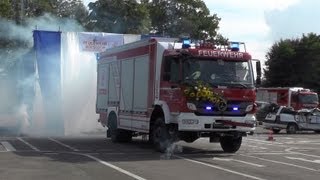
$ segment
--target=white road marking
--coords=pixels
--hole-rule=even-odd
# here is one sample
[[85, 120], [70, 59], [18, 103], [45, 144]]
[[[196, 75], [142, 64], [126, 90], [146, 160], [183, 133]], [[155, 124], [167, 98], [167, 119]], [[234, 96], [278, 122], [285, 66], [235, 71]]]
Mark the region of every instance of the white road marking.
[[23, 139], [19, 137], [17, 139], [19, 140], [28, 146], [32, 149], [38, 152], [40, 152], [40, 150], [34, 146]]
[[262, 143], [266, 145], [282, 145], [284, 144], [279, 142], [273, 141], [271, 141], [261, 140], [248, 138], [247, 137], [248, 141], [254, 141]]
[[7, 151], [16, 151], [16, 150], [10, 143], [6, 141], [2, 141], [1, 143]]
[[309, 141], [303, 140], [299, 141], [289, 141], [284, 143], [287, 144], [307, 144], [312, 145], [310, 144], [315, 145], [319, 145], [320, 143], [318, 140], [313, 141], [307, 140]]
[[274, 163], [281, 164], [285, 165], [299, 168], [308, 170], [313, 171], [320, 172], [316, 169], [310, 168], [303, 166], [298, 165], [284, 162], [272, 160], [258, 157], [249, 155], [239, 154], [242, 156], [248, 157], [261, 160], [270, 162]]
[[290, 139], [288, 140], [293, 139], [295, 138], [290, 137], [281, 137], [284, 139]]
[[297, 151], [293, 152], [293, 150], [292, 152], [293, 148], [285, 150], [288, 152], [294, 153], [292, 154], [297, 154], [311, 157], [320, 158], [320, 156], [316, 155], [302, 153], [300, 152], [295, 152]]
[[87, 154], [78, 153], [74, 153], [72, 154], [77, 154], [85, 156], [98, 162], [104, 165], [114, 169], [133, 178], [139, 180], [146, 180], [146, 179], [139, 176], [128, 171], [114, 165], [100, 159], [91, 155]]
[[306, 162], [316, 163], [320, 164], [320, 160], [310, 160], [302, 158], [292, 157], [285, 156], [286, 158], [294, 160], [298, 160]]
[[175, 157], [191, 162], [199, 164], [213, 168], [224, 171], [238, 175], [246, 177], [252, 179], [261, 180], [265, 180], [265, 179], [254, 176], [247, 174], [239, 172], [224, 168], [225, 167], [222, 167], [210, 164], [199, 161], [198, 161], [191, 159], [179, 156], [174, 155]]
[[220, 158], [214, 157], [213, 160], [224, 161], [230, 161], [228, 162], [232, 161], [246, 164], [253, 166], [260, 167], [264, 167], [266, 166], [254, 163], [244, 161], [230, 158]]
[[290, 154], [294, 154], [295, 153], [287, 152], [280, 151], [274, 152], [268, 152], [263, 151], [259, 152], [249, 152], [245, 154], [250, 154], [265, 155], [277, 155], [288, 154], [286, 155]]
[[258, 146], [250, 145], [246, 145], [249, 147], [260, 149], [269, 149], [267, 148]]
[[60, 153], [49, 152], [51, 153], [43, 153], [46, 155], [58, 155]]
[[65, 147], [74, 151], [79, 151], [79, 150], [75, 148], [61, 142], [52, 138], [47, 138], [50, 140], [60, 145]]

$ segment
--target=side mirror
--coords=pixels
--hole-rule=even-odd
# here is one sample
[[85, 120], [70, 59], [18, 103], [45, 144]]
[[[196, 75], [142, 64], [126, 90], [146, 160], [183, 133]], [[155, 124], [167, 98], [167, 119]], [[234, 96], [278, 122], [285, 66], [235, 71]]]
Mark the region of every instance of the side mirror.
[[261, 62], [260, 61], [256, 61], [256, 71], [257, 75], [256, 80], [256, 85], [261, 85]]

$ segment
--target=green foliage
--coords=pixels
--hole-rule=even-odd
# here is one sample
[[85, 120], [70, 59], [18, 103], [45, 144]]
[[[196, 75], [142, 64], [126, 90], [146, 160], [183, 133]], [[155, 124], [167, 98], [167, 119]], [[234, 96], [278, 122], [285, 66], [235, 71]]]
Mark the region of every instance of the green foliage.
[[1, 17], [3, 18], [10, 19], [12, 18], [13, 10], [10, 4], [10, 0], [1, 0], [0, 5], [0, 19]]
[[1, 0], [0, 3], [0, 68], [7, 68], [12, 67], [22, 54], [24, 54], [25, 49], [31, 48], [30, 43], [26, 42], [26, 38], [20, 38], [26, 34], [16, 34], [10, 31], [14, 31], [17, 29], [22, 29], [30, 25], [28, 20], [42, 16], [46, 14], [50, 14], [52, 16], [50, 17], [75, 19], [77, 21], [82, 25], [84, 25], [88, 14], [88, 11], [83, 4], [81, 0]]
[[[148, 34], [151, 33], [173, 37], [178, 37], [183, 34], [187, 34], [194, 39], [209, 40], [218, 42], [223, 44], [227, 39], [217, 33], [218, 25], [220, 20], [215, 13], [211, 15], [203, 0], [119, 0], [98, 0], [88, 5], [89, 10], [83, 5], [82, 0], [1, 0], [0, 5], [0, 24], [10, 23], [13, 26], [17, 25], [19, 29], [29, 25], [30, 19], [35, 18], [49, 14], [57, 18], [67, 18], [76, 20], [89, 31], [116, 33]], [[14, 49], [29, 48], [27, 43], [11, 37], [6, 37], [6, 33], [0, 27], [0, 47], [1, 51], [0, 54], [3, 59], [9, 59], [15, 51]]]
[[23, 24], [26, 18], [32, 18], [42, 16], [45, 14], [50, 14], [56, 17], [66, 17], [71, 19], [75, 19], [81, 23], [85, 23], [85, 20], [88, 14], [88, 11], [84, 5], [83, 6], [82, 0], [31, 0], [33, 1], [27, 0], [1, 0], [0, 5], [0, 17], [10, 20], [14, 21], [18, 24]]
[[313, 89], [320, 90], [320, 36], [313, 33], [306, 34], [308, 35], [303, 34], [301, 38], [293, 39], [289, 39], [281, 40], [273, 45], [268, 52], [266, 56], [267, 60], [266, 65], [264, 86], [301, 86]]
[[[93, 31], [99, 31], [115, 33], [138, 33], [136, 34], [152, 33], [165, 36], [176, 37], [187, 34], [194, 39], [216, 40], [219, 19], [216, 14], [210, 15], [210, 11], [202, 0], [151, 0], [153, 1], [145, 0], [138, 1], [136, 0], [99, 0], [89, 4], [89, 10], [91, 11], [88, 20], [87, 29]], [[220, 34], [218, 41], [225, 40]]]
[[56, 0], [55, 10], [54, 15], [55, 13], [57, 17], [68, 18], [77, 20], [78, 22], [79, 23], [84, 26], [86, 24], [87, 18], [87, 17], [89, 13], [85, 6], [83, 5], [82, 0]]
[[138, 33], [136, 34], [144, 33], [148, 33], [150, 27], [150, 23], [149, 12], [146, 6], [142, 4], [137, 3], [136, 0], [99, 0], [93, 3], [89, 3], [90, 14], [88, 18], [89, 21], [87, 25], [87, 29], [93, 31], [99, 31], [113, 33]]
[[163, 0], [152, 0], [151, 2], [147, 1], [141, 1], [149, 7], [150, 16], [152, 21], [152, 31], [157, 34], [168, 35], [174, 37], [178, 37], [181, 33], [188, 34], [193, 38], [196, 39], [212, 39], [216, 36], [216, 32], [218, 28], [218, 24], [220, 20], [216, 14], [210, 15], [210, 11], [202, 0], [169, 0], [171, 1]]

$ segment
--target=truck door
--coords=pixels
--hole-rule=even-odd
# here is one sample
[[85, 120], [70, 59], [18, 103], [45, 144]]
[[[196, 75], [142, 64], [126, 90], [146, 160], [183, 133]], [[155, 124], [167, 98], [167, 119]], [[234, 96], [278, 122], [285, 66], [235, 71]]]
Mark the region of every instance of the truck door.
[[103, 63], [98, 63], [97, 74], [97, 94], [96, 111], [97, 113], [102, 112], [107, 112], [108, 104], [108, 81], [109, 75], [108, 77], [109, 71], [109, 64], [105, 62], [101, 62]]
[[301, 108], [299, 104], [299, 102], [298, 93], [292, 93], [291, 96], [291, 102], [290, 106], [294, 108], [296, 110], [300, 109]]
[[164, 60], [162, 70], [162, 77], [160, 93], [162, 98], [167, 102], [170, 109], [173, 112], [179, 111], [179, 108], [182, 102], [180, 101], [184, 98], [181, 98], [182, 94], [182, 91], [179, 84], [180, 74], [180, 65], [179, 60], [173, 57], [166, 57]]

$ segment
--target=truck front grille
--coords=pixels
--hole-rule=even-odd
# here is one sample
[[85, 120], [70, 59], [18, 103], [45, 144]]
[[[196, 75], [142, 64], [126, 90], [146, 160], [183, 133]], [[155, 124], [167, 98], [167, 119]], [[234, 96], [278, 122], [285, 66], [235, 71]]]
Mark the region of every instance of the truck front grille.
[[227, 103], [227, 107], [225, 111], [219, 111], [215, 104], [209, 103], [203, 103], [205, 102], [197, 103], [196, 105], [197, 109], [195, 112], [196, 115], [201, 116], [219, 116], [223, 115], [230, 116], [245, 116], [246, 114], [245, 109], [246, 111], [247, 106], [252, 104], [252, 102], [234, 101], [228, 101]]

